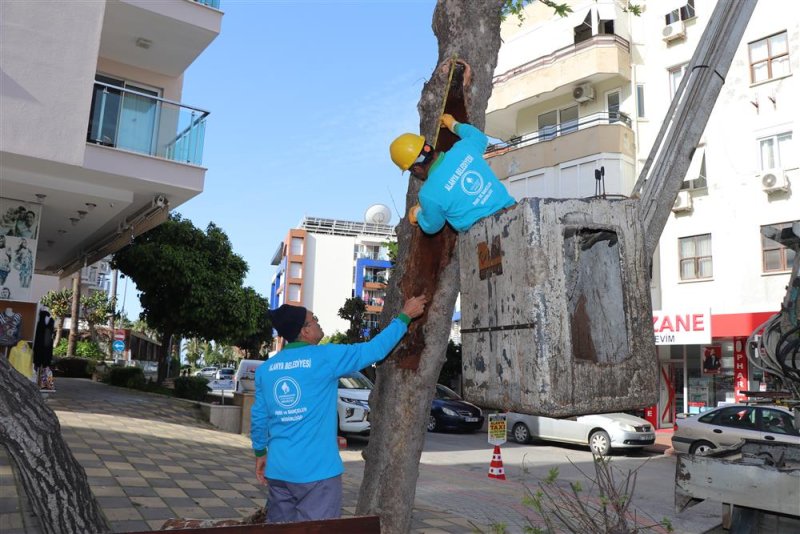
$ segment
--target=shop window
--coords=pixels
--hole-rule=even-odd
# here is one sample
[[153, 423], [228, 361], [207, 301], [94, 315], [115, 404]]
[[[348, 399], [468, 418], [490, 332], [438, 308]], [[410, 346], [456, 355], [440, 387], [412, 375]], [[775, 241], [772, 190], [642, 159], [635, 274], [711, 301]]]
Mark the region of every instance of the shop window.
[[[796, 252], [766, 237], [762, 233], [761, 237], [762, 255], [762, 264], [763, 272], [781, 272], [791, 270]], [[778, 229], [790, 228], [792, 223], [780, 223], [778, 224], [766, 225]], [[760, 228], [765, 228], [765, 225]]]
[[686, 281], [705, 279], [710, 279], [713, 275], [713, 267], [711, 251], [711, 234], [706, 234], [702, 235], [694, 236], [679, 239], [680, 273], [681, 280]]
[[788, 42], [786, 31], [748, 44], [751, 79], [752, 84], [785, 76], [790, 74]]

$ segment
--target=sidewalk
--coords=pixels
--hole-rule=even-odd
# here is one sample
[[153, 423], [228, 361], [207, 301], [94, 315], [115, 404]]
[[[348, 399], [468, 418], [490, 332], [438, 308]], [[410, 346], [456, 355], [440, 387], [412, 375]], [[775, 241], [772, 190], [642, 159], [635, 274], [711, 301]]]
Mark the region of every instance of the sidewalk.
[[[126, 532], [159, 529], [168, 518], [221, 519], [239, 519], [247, 516], [265, 504], [266, 490], [255, 483], [249, 438], [216, 430], [200, 418], [200, 412], [193, 403], [79, 379], [59, 379], [58, 391], [46, 401], [59, 417], [63, 436], [76, 458], [86, 470], [90, 486], [114, 532]], [[513, 477], [500, 482], [487, 478], [485, 464], [466, 471], [448, 466], [429, 464], [421, 467], [412, 517], [412, 532], [419, 534], [491, 532], [493, 525], [505, 524], [507, 533], [521, 532], [528, 518], [537, 519], [535, 512], [520, 503], [525, 486]], [[0, 531], [4, 534], [37, 534], [41, 531], [19, 495], [5, 450], [0, 446]], [[365, 464], [359, 450], [345, 450], [341, 452], [346, 468], [343, 481], [344, 516], [353, 515]], [[669, 450], [671, 431], [657, 433], [657, 441], [649, 450], [663, 454]], [[703, 532], [704, 528], [687, 532]]]

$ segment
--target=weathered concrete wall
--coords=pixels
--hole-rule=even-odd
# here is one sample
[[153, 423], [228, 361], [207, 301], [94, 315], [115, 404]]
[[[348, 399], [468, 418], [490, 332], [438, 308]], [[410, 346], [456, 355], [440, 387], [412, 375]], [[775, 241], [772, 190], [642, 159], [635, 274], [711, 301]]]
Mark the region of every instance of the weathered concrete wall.
[[481, 221], [459, 239], [461, 279], [463, 370], [465, 398], [480, 405], [538, 415], [563, 416], [624, 410], [656, 404], [658, 362], [653, 341], [648, 265], [643, 253], [644, 240], [635, 200], [575, 199], [562, 200], [531, 198], [522, 200], [517, 207]]

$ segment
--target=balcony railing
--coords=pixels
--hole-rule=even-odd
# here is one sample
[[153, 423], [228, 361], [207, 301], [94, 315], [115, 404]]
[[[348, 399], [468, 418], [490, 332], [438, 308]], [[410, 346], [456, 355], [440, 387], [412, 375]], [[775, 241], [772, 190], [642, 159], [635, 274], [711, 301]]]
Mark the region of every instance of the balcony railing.
[[209, 112], [144, 93], [96, 81], [95, 85], [87, 138], [89, 142], [186, 163], [200, 165], [202, 160], [206, 120]]
[[213, 8], [218, 9], [220, 8], [220, 0], [193, 0], [196, 2]]
[[621, 123], [629, 127], [631, 126], [631, 118], [623, 112], [598, 112], [574, 121], [566, 121], [558, 125], [546, 126], [533, 133], [518, 137], [512, 138], [506, 142], [491, 144], [487, 147], [485, 154], [491, 156], [540, 142], [552, 140], [560, 136], [567, 135], [573, 132], [600, 124], [612, 124]]

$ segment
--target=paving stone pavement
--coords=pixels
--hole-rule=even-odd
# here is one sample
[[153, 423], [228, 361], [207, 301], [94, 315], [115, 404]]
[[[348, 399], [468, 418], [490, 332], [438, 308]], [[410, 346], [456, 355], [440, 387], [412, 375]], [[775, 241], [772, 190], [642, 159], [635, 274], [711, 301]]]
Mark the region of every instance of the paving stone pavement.
[[[47, 396], [47, 404], [58, 414], [64, 439], [86, 472], [91, 488], [114, 532], [130, 532], [159, 529], [165, 520], [174, 517], [189, 518], [238, 519], [249, 515], [265, 503], [266, 489], [256, 484], [253, 473], [253, 458], [248, 437], [219, 431], [203, 420], [197, 403], [105, 385], [88, 380], [60, 378], [57, 393]], [[526, 490], [521, 482], [511, 477], [506, 482], [489, 479], [483, 465], [466, 472], [441, 465], [421, 464], [412, 519], [412, 533], [423, 534], [493, 532], [492, 525], [504, 524], [508, 534], [519, 532], [538, 516], [520, 501]], [[0, 445], [0, 533], [5, 534], [38, 534], [42, 530], [24, 499], [5, 449]], [[353, 515], [365, 465], [359, 450], [342, 450], [341, 454], [346, 468], [343, 478], [343, 516]], [[650, 452], [669, 454], [669, 433], [660, 433]]]

